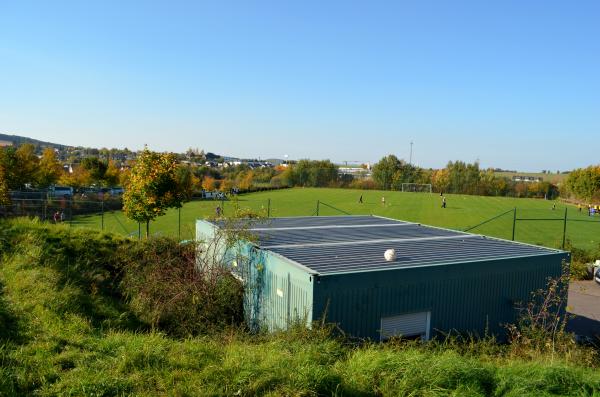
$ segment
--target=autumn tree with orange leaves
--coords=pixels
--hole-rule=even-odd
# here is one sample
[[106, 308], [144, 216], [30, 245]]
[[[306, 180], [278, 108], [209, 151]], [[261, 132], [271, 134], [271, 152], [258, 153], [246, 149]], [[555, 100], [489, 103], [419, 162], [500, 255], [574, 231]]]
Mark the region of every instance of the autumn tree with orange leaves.
[[184, 199], [185, 195], [178, 182], [177, 175], [177, 162], [175, 154], [169, 153], [161, 153], [153, 152], [145, 148], [133, 167], [123, 197], [123, 209], [127, 217], [138, 222], [146, 224], [146, 237], [149, 237], [149, 222], [164, 214], [168, 208], [180, 208]]

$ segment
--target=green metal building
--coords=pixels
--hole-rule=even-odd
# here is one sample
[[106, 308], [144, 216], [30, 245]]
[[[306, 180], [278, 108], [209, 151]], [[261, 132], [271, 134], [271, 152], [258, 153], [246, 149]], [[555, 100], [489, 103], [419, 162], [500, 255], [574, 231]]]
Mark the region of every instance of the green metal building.
[[[301, 321], [309, 325], [316, 320], [324, 320], [338, 325], [345, 333], [354, 337], [381, 340], [398, 335], [428, 339], [437, 333], [452, 331], [482, 335], [486, 332], [502, 336], [504, 325], [516, 321], [516, 303], [529, 301], [532, 291], [545, 287], [549, 277], [557, 277], [561, 274], [563, 262], [570, 260], [567, 252], [374, 216], [272, 218], [265, 223], [252, 225], [249, 231], [257, 236], [257, 241], [252, 243], [244, 241], [219, 253], [223, 262], [246, 283], [245, 312], [249, 325], [271, 329], [284, 329], [293, 322]], [[208, 245], [223, 224], [199, 220], [196, 226], [198, 240]]]

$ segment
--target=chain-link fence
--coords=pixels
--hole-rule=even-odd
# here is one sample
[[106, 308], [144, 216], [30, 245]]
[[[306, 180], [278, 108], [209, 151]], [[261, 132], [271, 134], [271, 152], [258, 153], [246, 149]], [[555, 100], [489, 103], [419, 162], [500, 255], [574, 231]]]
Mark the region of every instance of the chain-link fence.
[[600, 247], [600, 216], [575, 208], [565, 207], [561, 209], [525, 209], [513, 208], [481, 222], [473, 226], [467, 227], [464, 231], [471, 232], [538, 245], [542, 245], [565, 249], [569, 246], [577, 247], [586, 249]]
[[[297, 199], [293, 196], [257, 199], [250, 196], [239, 195], [227, 198], [196, 200], [186, 203], [182, 208], [169, 210], [149, 225], [150, 234], [168, 236], [185, 240], [194, 238], [196, 220], [202, 218], [234, 215], [238, 212], [250, 211], [266, 217], [297, 216], [368, 215], [380, 215], [476, 233], [505, 239], [558, 248], [571, 246], [585, 249], [598, 248], [600, 244], [600, 215], [590, 216], [588, 212], [566, 207], [553, 210], [549, 209], [511, 208], [486, 219], [484, 215], [472, 214], [453, 215], [449, 212], [441, 212], [439, 216], [424, 218], [424, 214], [404, 204], [400, 206], [395, 204], [370, 202], [360, 203], [331, 202], [311, 199]], [[51, 223], [64, 223], [74, 227], [88, 227], [136, 238], [145, 236], [146, 226], [127, 218], [122, 211], [122, 204], [119, 198], [109, 198], [105, 200], [87, 200], [64, 198], [25, 198], [13, 199], [10, 206], [0, 207], [0, 217], [34, 217]]]

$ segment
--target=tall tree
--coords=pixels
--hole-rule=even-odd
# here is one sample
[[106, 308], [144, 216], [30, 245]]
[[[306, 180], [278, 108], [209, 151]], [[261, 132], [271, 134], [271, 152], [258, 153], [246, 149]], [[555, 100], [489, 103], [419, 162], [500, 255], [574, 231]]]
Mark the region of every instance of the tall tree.
[[99, 185], [103, 181], [108, 167], [107, 163], [101, 160], [97, 157], [87, 157], [82, 160], [81, 166], [89, 172], [92, 179], [94, 183], [98, 183]]
[[372, 178], [377, 184], [380, 189], [386, 190], [390, 190], [394, 181], [394, 177], [398, 169], [400, 169], [403, 163], [396, 156], [391, 154], [383, 158], [373, 166], [372, 173]]
[[168, 208], [177, 208], [181, 207], [184, 195], [177, 180], [177, 165], [176, 156], [171, 153], [156, 153], [145, 148], [138, 158], [132, 170], [123, 198], [123, 210], [129, 218], [146, 224], [146, 236], [149, 237], [149, 223], [157, 217], [164, 215]]
[[79, 188], [88, 187], [92, 184], [92, 179], [90, 173], [84, 167], [78, 166], [73, 168], [73, 173], [66, 172], [61, 175], [58, 181], [59, 184], [63, 186], [69, 186], [75, 188]]
[[216, 179], [210, 176], [205, 176], [202, 181], [202, 189], [208, 192], [211, 192], [215, 190], [216, 186]]
[[115, 161], [111, 160], [109, 162], [103, 178], [105, 184], [109, 187], [114, 187], [118, 185], [120, 180], [120, 171]]
[[51, 148], [46, 148], [43, 152], [41, 158], [39, 162], [39, 167], [37, 171], [37, 177], [36, 177], [38, 186], [45, 188], [57, 182], [62, 174], [62, 167], [56, 156], [56, 152]]
[[15, 169], [13, 171], [15, 187], [19, 189], [23, 188], [27, 184], [36, 184], [36, 176], [39, 163], [39, 159], [35, 152], [35, 146], [32, 144], [23, 144], [15, 151], [16, 159]]
[[4, 151], [0, 148], [0, 205], [8, 205], [11, 203], [9, 191], [9, 182], [7, 177], [6, 168], [4, 162]]
[[191, 166], [187, 165], [178, 165], [176, 173], [177, 181], [179, 185], [182, 192], [187, 200], [191, 200], [193, 193], [194, 189], [195, 177], [192, 171]]

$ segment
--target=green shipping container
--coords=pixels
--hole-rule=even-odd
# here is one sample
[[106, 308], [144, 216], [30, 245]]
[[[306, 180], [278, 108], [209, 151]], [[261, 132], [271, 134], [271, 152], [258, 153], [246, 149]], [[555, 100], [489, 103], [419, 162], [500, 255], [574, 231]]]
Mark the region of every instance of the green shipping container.
[[[317, 320], [334, 323], [349, 336], [379, 340], [394, 336], [429, 338], [439, 333], [457, 332], [481, 335], [486, 333], [503, 336], [505, 324], [515, 323], [517, 314], [516, 305], [530, 300], [531, 292], [545, 287], [549, 277], [559, 277], [569, 256], [567, 252], [374, 216], [273, 218], [263, 223], [251, 224], [249, 232], [256, 236], [256, 242], [241, 241], [233, 247], [218, 247], [221, 262], [241, 278], [246, 286], [245, 312], [247, 321], [253, 328], [284, 329], [294, 322], [309, 324]], [[223, 225], [218, 222], [199, 220], [197, 224], [197, 239], [209, 245]]]

